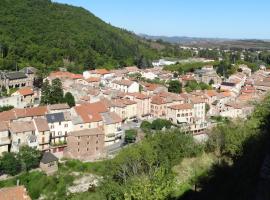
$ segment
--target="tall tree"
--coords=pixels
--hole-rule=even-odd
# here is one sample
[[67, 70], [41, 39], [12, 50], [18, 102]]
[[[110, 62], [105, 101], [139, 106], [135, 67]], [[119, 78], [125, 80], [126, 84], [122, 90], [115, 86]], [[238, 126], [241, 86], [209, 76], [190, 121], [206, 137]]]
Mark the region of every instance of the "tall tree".
[[75, 105], [75, 100], [73, 95], [69, 92], [67, 92], [64, 97], [64, 101], [70, 106], [68, 107], [74, 107]]
[[48, 80], [45, 80], [45, 81], [42, 86], [41, 91], [41, 102], [39, 102], [43, 105], [46, 105], [50, 103], [50, 93], [51, 87]]
[[64, 93], [62, 87], [62, 83], [60, 79], [57, 78], [52, 81], [52, 82], [50, 94], [50, 103], [52, 104], [63, 103], [64, 101]]

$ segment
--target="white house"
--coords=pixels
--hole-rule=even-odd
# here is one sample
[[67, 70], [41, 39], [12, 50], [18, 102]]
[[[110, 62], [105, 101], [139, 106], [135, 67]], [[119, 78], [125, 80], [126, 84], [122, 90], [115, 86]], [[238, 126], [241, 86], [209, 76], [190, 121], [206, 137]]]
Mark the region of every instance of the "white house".
[[120, 79], [122, 80], [115, 80], [111, 82], [110, 83], [110, 87], [113, 89], [118, 90], [122, 92], [129, 93], [134, 93], [139, 92], [139, 84], [137, 82], [124, 79]]
[[142, 75], [142, 77], [148, 79], [153, 80], [158, 77], [157, 75], [152, 72], [143, 72]]

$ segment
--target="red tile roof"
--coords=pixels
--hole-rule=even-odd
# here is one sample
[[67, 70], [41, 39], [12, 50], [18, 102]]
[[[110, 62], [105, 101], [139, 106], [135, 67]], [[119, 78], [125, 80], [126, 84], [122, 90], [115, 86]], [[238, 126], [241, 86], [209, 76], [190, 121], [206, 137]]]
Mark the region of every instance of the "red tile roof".
[[166, 104], [166, 101], [162, 98], [159, 96], [154, 96], [153, 98], [152, 96], [151, 103], [154, 104], [159, 105]]
[[33, 92], [32, 88], [26, 87], [24, 88], [22, 88], [16, 91], [17, 92], [23, 96], [32, 95], [35, 93]]
[[100, 82], [100, 78], [98, 77], [91, 77], [85, 80], [90, 83], [96, 82]]
[[0, 191], [0, 200], [31, 200], [31, 199], [27, 194], [27, 192], [24, 186], [14, 186], [16, 187], [1, 188]]
[[63, 78], [78, 79], [83, 79], [83, 75], [79, 74], [74, 74], [69, 72], [55, 71], [57, 72], [52, 72], [49, 76], [53, 78]]
[[104, 113], [109, 111], [108, 110], [106, 106], [103, 102], [98, 102], [94, 103], [86, 103], [82, 105], [78, 106], [75, 107], [75, 111], [76, 111], [78, 115], [80, 115], [85, 123], [97, 122], [102, 121], [102, 117], [101, 117], [100, 113]]

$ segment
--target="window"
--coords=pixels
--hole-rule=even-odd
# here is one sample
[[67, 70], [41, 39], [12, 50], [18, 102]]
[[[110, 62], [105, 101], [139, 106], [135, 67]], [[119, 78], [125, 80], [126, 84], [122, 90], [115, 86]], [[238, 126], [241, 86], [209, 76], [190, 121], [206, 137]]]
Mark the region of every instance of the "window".
[[98, 147], [96, 147], [96, 151], [98, 151]]
[[60, 135], [61, 137], [62, 133], [61, 130], [60, 132], [59, 130], [58, 135]]
[[68, 124], [65, 124], [64, 127], [68, 127]]
[[18, 142], [19, 145], [21, 141], [21, 140], [19, 137]]
[[61, 122], [59, 122], [59, 125], [61, 125]]
[[51, 129], [55, 128], [54, 127], [54, 125], [51, 125]]
[[97, 140], [96, 143], [97, 144], [100, 142]]
[[79, 152], [79, 150], [80, 152], [79, 147], [77, 151]]
[[78, 147], [80, 144], [80, 142], [78, 142]]
[[89, 151], [88, 147], [87, 150], [88, 151]]

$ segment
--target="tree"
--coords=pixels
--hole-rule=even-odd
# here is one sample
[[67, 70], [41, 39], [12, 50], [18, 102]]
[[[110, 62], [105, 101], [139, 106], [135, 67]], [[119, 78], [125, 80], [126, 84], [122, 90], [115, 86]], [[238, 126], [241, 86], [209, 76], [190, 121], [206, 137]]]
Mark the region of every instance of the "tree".
[[153, 121], [151, 127], [152, 129], [157, 130], [161, 130], [165, 127], [167, 129], [169, 129], [170, 128], [172, 124], [171, 121], [163, 119], [157, 119]]
[[64, 101], [70, 106], [68, 107], [74, 107], [75, 105], [75, 100], [73, 95], [69, 92], [67, 92], [64, 97]]
[[39, 102], [43, 105], [46, 105], [50, 103], [50, 92], [51, 88], [48, 80], [46, 79], [42, 86], [41, 91], [41, 102]]
[[52, 81], [50, 96], [50, 104], [64, 103], [62, 102], [64, 102], [64, 97], [63, 99], [64, 93], [62, 87], [62, 83], [60, 79], [57, 78], [53, 80]]
[[182, 84], [177, 80], [173, 80], [169, 82], [169, 84], [168, 91], [170, 92], [177, 93], [178, 94], [182, 92]]
[[0, 160], [0, 166], [3, 173], [11, 175], [15, 175], [19, 173], [21, 169], [21, 164], [15, 153], [8, 152], [4, 152]]
[[24, 168], [21, 170], [25, 170], [27, 171], [34, 168], [38, 167], [39, 165], [40, 160], [41, 156], [41, 152], [35, 149], [28, 146], [24, 146], [22, 147], [21, 147], [19, 152], [18, 155], [18, 159], [20, 160], [22, 168]]
[[148, 131], [152, 128], [152, 124], [148, 121], [143, 121], [140, 126], [140, 127], [144, 132]]
[[137, 131], [133, 129], [129, 130], [126, 130], [125, 133], [125, 143], [134, 143], [136, 140], [137, 135]]

